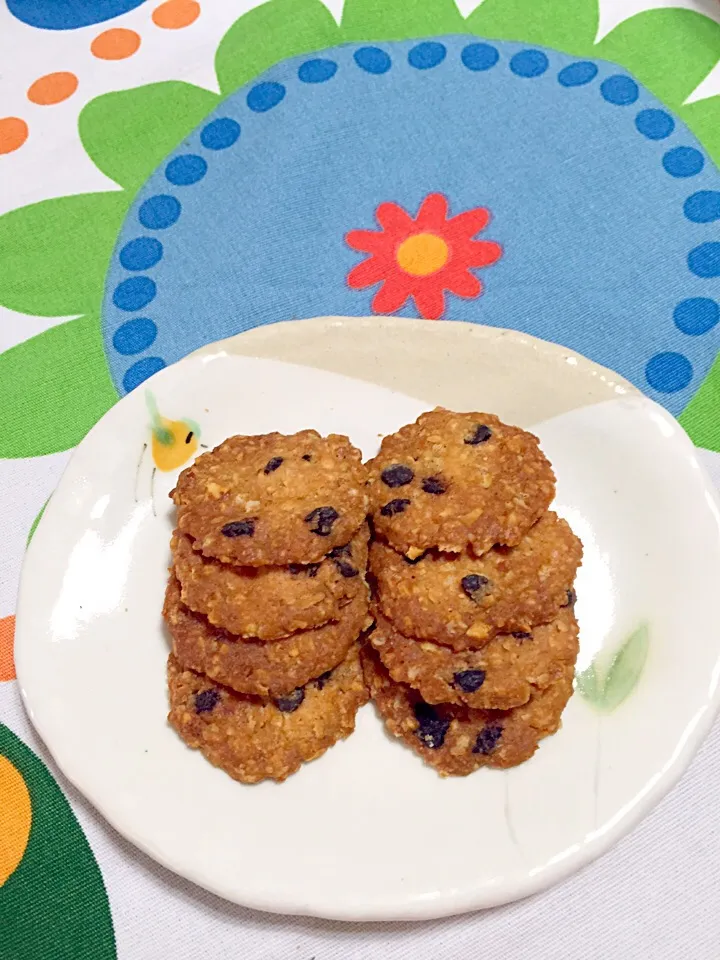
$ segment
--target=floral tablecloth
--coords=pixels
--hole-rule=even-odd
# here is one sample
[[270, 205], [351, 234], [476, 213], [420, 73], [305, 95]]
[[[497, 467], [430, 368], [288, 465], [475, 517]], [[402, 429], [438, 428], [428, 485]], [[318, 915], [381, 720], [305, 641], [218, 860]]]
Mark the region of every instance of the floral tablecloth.
[[[0, 479], [4, 540], [0, 558], [0, 960], [161, 960], [223, 955], [291, 960], [473, 956], [706, 960], [720, 956], [719, 828], [720, 736], [717, 729], [680, 785], [633, 835], [600, 862], [542, 897], [483, 914], [417, 925], [350, 925], [261, 915], [221, 901], [166, 872], [120, 838], [66, 782], [34, 732], [22, 707], [13, 664], [14, 608], [23, 552], [73, 448], [111, 405], [160, 369], [206, 343], [275, 321], [320, 315], [391, 314], [509, 326], [565, 344], [618, 371], [679, 418], [720, 486], [720, 8], [709, 2], [646, 11], [647, 0], [483, 0], [271, 0], [259, 5], [243, 0], [0, 0]], [[427, 829], [442, 829], [442, 817], [433, 816]]]

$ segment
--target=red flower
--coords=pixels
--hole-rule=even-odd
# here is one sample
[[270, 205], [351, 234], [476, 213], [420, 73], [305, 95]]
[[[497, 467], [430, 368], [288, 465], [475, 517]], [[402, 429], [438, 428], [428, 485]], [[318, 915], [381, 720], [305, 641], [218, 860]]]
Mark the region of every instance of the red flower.
[[470, 300], [481, 295], [483, 284], [469, 269], [489, 266], [502, 256], [502, 247], [493, 241], [476, 241], [471, 239], [490, 222], [490, 212], [483, 207], [469, 210], [448, 219], [448, 199], [436, 192], [425, 197], [415, 220], [396, 203], [388, 202], [379, 205], [375, 214], [381, 231], [353, 230], [346, 235], [346, 242], [351, 248], [371, 255], [348, 272], [347, 283], [352, 289], [360, 289], [383, 282], [372, 302], [372, 309], [379, 313], [391, 313], [399, 310], [411, 295], [414, 299], [418, 312], [427, 319], [438, 319], [445, 311], [445, 291]]

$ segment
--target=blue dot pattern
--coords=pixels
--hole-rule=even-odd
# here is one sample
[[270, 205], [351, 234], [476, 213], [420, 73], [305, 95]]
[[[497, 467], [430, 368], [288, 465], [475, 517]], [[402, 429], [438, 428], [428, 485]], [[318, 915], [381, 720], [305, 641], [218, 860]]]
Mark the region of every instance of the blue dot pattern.
[[635, 122], [636, 127], [639, 133], [651, 140], [660, 140], [665, 139], [672, 134], [675, 128], [675, 124], [672, 116], [665, 111], [654, 109], [647, 109], [639, 112], [636, 117]]
[[701, 336], [713, 329], [720, 319], [720, 308], [715, 300], [703, 297], [683, 299], [676, 307], [673, 316], [675, 324], [682, 333], [691, 336]]
[[173, 196], [160, 194], [149, 198], [142, 203], [138, 212], [138, 221], [149, 230], [167, 229], [176, 223], [180, 216], [181, 206], [180, 202]]
[[704, 190], [692, 194], [685, 202], [683, 210], [687, 219], [695, 223], [708, 223], [720, 219], [720, 191]]
[[138, 276], [123, 281], [116, 286], [113, 296], [113, 303], [121, 310], [128, 312], [144, 308], [156, 297], [156, 283], [148, 277]]
[[569, 88], [583, 86], [594, 80], [598, 73], [598, 68], [592, 61], [578, 61], [563, 68], [558, 74], [558, 82], [563, 86]]
[[205, 175], [207, 171], [207, 163], [203, 157], [195, 154], [185, 154], [175, 158], [166, 166], [165, 173], [166, 179], [175, 186], [189, 186], [199, 182]]
[[639, 90], [638, 86], [632, 78], [624, 75], [614, 75], [605, 79], [600, 86], [601, 93], [604, 99], [609, 103], [619, 106], [626, 106], [635, 103], [639, 96]]
[[208, 149], [216, 151], [227, 149], [236, 143], [240, 135], [241, 131], [240, 125], [234, 120], [230, 118], [224, 117], [215, 120], [205, 126], [202, 130], [200, 139], [203, 146]]
[[700, 151], [692, 147], [678, 146], [667, 151], [663, 158], [663, 166], [667, 173], [676, 178], [684, 178], [694, 176], [700, 173], [704, 166], [704, 158]]
[[646, 367], [646, 378], [651, 387], [661, 393], [674, 393], [686, 388], [690, 384], [693, 374], [693, 369], [689, 360], [683, 354], [672, 352], [661, 352], [651, 358]]
[[[705, 376], [719, 343], [720, 301], [711, 285], [720, 275], [720, 246], [703, 232], [720, 214], [720, 180], [689, 132], [629, 76], [612, 72], [612, 66], [501, 41], [475, 41], [461, 38], [343, 47], [273, 67], [271, 75], [230, 96], [153, 174], [130, 211], [109, 272], [103, 312], [103, 329], [114, 382], [126, 391], [197, 346], [259, 324], [300, 315], [369, 313], [372, 290], [364, 300], [342, 282], [357, 259], [341, 242], [348, 228], [378, 228], [373, 215], [378, 202], [395, 200], [413, 213], [431, 189], [447, 191], [453, 215], [482, 202], [494, 213], [488, 238], [506, 244], [504, 258], [482, 277], [486, 288], [482, 298], [447, 303], [447, 317], [504, 326], [509, 314], [520, 330], [564, 343], [617, 370], [652, 393], [673, 412], [679, 412]], [[621, 155], [630, 175], [657, 192], [642, 205], [654, 213], [644, 241], [631, 248], [634, 216], [645, 216], [629, 195], [619, 209], [602, 192], [587, 198], [586, 208], [605, 218], [608, 237], [620, 210], [623, 224], [611, 249], [625, 250], [625, 263], [643, 260], [633, 271], [645, 293], [632, 310], [613, 314], [625, 332], [608, 338], [606, 320], [597, 324], [607, 297], [586, 314], [586, 307], [604, 287], [594, 266], [575, 254], [587, 247], [581, 241], [559, 262], [552, 252], [561, 240], [557, 235], [540, 256], [522, 237], [541, 237], [513, 197], [528, 172], [518, 178], [513, 150], [484, 167], [488, 149], [497, 154], [498, 138], [476, 135], [526, 78], [540, 77], [552, 67], [553, 82], [524, 87], [516, 103], [526, 114], [522, 132], [534, 130], [532, 171], [541, 163], [545, 136], [537, 133], [537, 123], [561, 124], [567, 112], [600, 120], [599, 132], [574, 143], [572, 129], [564, 134], [571, 164], [588, 147], [586, 170], [591, 177], [599, 142], [621, 124], [624, 137]], [[376, 130], [374, 137], [357, 141], [343, 128], [342, 145], [322, 158], [324, 184], [342, 184], [339, 221], [324, 222], [336, 209], [325, 194], [315, 208], [310, 194], [292, 195], [293, 170], [277, 166], [285, 135], [301, 158], [303, 149], [314, 152], [333, 122], [326, 98], [337, 100], [337, 119], [363, 106], [361, 83], [366, 84], [372, 110], [361, 130]], [[423, 148], [407, 166], [407, 146], [398, 117], [435, 132], [426, 144], [451, 141], [458, 131], [468, 131], [462, 151], [450, 158], [439, 184], [436, 157], [422, 176]], [[562, 272], [574, 264], [583, 297], [560, 316], [547, 295], [546, 282], [576, 283]], [[318, 256], [298, 258], [286, 238], [304, 239], [308, 210], [319, 212]], [[254, 123], [249, 155], [241, 148], [227, 153], [211, 191], [205, 186], [213, 156], [238, 142], [243, 122]], [[453, 84], [451, 100], [443, 93], [442, 110], [458, 112], [454, 125], [445, 129], [442, 113], [424, 114], [445, 84]], [[253, 205], [265, 195], [272, 203], [262, 210], [273, 240], [263, 239], [260, 219], [251, 228]], [[457, 168], [475, 142], [479, 146], [466, 165], [473, 190], [464, 195]], [[260, 170], [271, 173], [285, 198], [278, 206], [274, 191], [260, 185]], [[408, 85], [424, 70], [432, 77], [414, 100]], [[207, 206], [212, 206], [213, 236], [197, 237]], [[694, 192], [670, 195], [683, 186], [667, 182], [697, 176]], [[266, 139], [273, 152], [259, 165], [265, 125], [276, 125]], [[313, 88], [331, 82], [320, 107], [313, 107]], [[354, 207], [357, 184], [368, 180], [372, 190]], [[598, 96], [564, 93], [597, 82]], [[273, 258], [246, 258], [242, 251], [273, 249]], [[162, 239], [138, 235], [138, 222], [149, 232], [173, 229]], [[655, 274], [645, 249], [663, 251]], [[385, 147], [400, 135], [395, 163]], [[385, 151], [382, 169], [373, 158], [376, 143]], [[528, 286], [528, 265], [544, 264]], [[386, 97], [396, 111], [384, 127]], [[183, 202], [166, 192], [169, 184], [183, 191]], [[344, 167], [330, 173], [336, 154], [342, 154]], [[630, 116], [613, 109], [638, 102]], [[652, 141], [669, 141], [665, 149], [652, 153]], [[481, 88], [471, 80], [472, 73], [485, 73]], [[411, 300], [399, 313], [416, 315]], [[288, 108], [272, 112], [287, 96]], [[314, 164], [302, 168], [312, 181]], [[251, 206], [236, 201], [241, 197], [254, 198]], [[423, 185], [416, 197], [415, 175]], [[251, 115], [270, 113], [262, 122]], [[624, 275], [622, 259], [614, 268]], [[585, 176], [583, 191], [593, 186]], [[492, 69], [505, 62], [510, 70]], [[346, 102], [348, 83], [354, 92]]]
[[263, 113], [273, 109], [283, 100], [286, 94], [286, 89], [282, 84], [274, 82], [264, 82], [258, 84], [251, 89], [247, 96], [247, 106], [254, 112], [259, 113]]
[[467, 69], [476, 72], [483, 72], [492, 68], [499, 62], [499, 53], [496, 47], [486, 43], [474, 43], [468, 45], [462, 50], [461, 57], [462, 62]]
[[149, 317], [137, 317], [128, 321], [118, 328], [113, 337], [113, 345], [119, 353], [126, 356], [142, 352], [153, 344], [157, 336], [157, 326]]
[[534, 78], [542, 75], [547, 71], [549, 64], [546, 54], [540, 50], [528, 49], [517, 53], [511, 58], [510, 65], [510, 69], [515, 75], [525, 78]]
[[337, 63], [331, 60], [319, 58], [307, 61], [301, 65], [298, 71], [298, 77], [301, 82], [308, 83], [322, 83], [331, 79], [336, 73], [338, 68]]
[[161, 260], [163, 253], [162, 243], [157, 239], [149, 237], [138, 237], [124, 245], [120, 252], [119, 258], [122, 266], [127, 270], [134, 271], [150, 269]]
[[146, 357], [136, 362], [129, 367], [123, 378], [123, 386], [126, 392], [129, 393], [150, 377], [164, 368], [166, 365], [165, 361], [159, 357]]
[[420, 70], [426, 70], [438, 66], [445, 59], [447, 51], [445, 45], [441, 43], [432, 41], [428, 41], [419, 44], [412, 48], [408, 55], [408, 61], [411, 66]]
[[720, 242], [704, 242], [692, 250], [688, 255], [688, 266], [692, 273], [701, 278], [713, 278], [720, 277]]
[[392, 63], [391, 57], [385, 51], [377, 47], [368, 46], [360, 48], [354, 52], [353, 58], [357, 66], [364, 71], [370, 74], [377, 75], [381, 75], [386, 73], [390, 70]]

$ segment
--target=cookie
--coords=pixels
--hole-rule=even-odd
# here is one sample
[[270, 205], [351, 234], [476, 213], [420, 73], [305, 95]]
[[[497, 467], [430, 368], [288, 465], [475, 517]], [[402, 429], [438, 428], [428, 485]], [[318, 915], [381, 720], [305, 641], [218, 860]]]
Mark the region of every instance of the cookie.
[[378, 602], [382, 611], [404, 635], [446, 644], [457, 650], [479, 647], [500, 632], [529, 631], [537, 624], [551, 620], [565, 603], [582, 558], [582, 545], [567, 523], [552, 512], [546, 512], [530, 529], [516, 547], [495, 547], [477, 559], [467, 547], [462, 553], [452, 554], [431, 550], [412, 563], [387, 545], [377, 542], [371, 546], [370, 569], [377, 584]]
[[496, 416], [482, 413], [456, 413], [438, 408], [383, 439], [378, 456], [370, 462], [370, 507], [376, 531], [395, 548], [413, 558], [432, 546], [453, 554], [470, 546], [478, 556], [497, 544], [515, 546], [551, 503], [555, 492], [554, 474], [548, 461], [539, 449], [537, 438], [523, 430], [502, 423]]
[[342, 662], [330, 675], [311, 682], [287, 697], [274, 701], [248, 697], [236, 693], [191, 670], [184, 669], [171, 653], [168, 662], [168, 679], [170, 706], [168, 721], [188, 746], [200, 750], [207, 760], [241, 782], [255, 783], [265, 779], [283, 781], [305, 763], [317, 758], [335, 743], [353, 733], [357, 710], [369, 700], [355, 643]]
[[567, 607], [550, 623], [536, 627], [531, 633], [498, 635], [479, 651], [454, 652], [446, 646], [405, 637], [384, 617], [378, 616], [375, 628], [368, 638], [394, 682], [412, 685], [429, 704], [447, 703], [463, 704], [476, 709], [494, 709], [505, 710], [526, 703], [537, 690], [543, 690], [562, 677], [568, 668], [574, 667], [578, 652], [578, 625], [571, 607]]
[[193, 541], [186, 535], [175, 532], [171, 544], [175, 573], [181, 585], [183, 603], [193, 610], [206, 615], [210, 623], [240, 637], [251, 637], [263, 640], [275, 640], [301, 630], [313, 629], [340, 617], [346, 604], [359, 595], [366, 593], [365, 576], [367, 561], [369, 530], [365, 523], [348, 545], [332, 549], [328, 557], [318, 563], [307, 565], [244, 567], [223, 564], [193, 549]]
[[389, 732], [402, 740], [443, 776], [454, 775], [464, 776], [483, 766], [502, 768], [514, 767], [533, 756], [541, 739], [559, 730], [561, 715], [573, 691], [573, 667], [567, 666], [560, 677], [543, 690], [536, 692], [526, 704], [507, 711], [480, 710], [445, 704], [433, 706], [425, 702], [418, 693], [408, 686], [395, 683], [380, 662], [376, 654], [365, 647], [363, 651], [363, 667], [372, 698]]
[[177, 580], [172, 574], [167, 587], [163, 612], [172, 639], [173, 651], [179, 663], [241, 693], [262, 696], [277, 696], [286, 694], [333, 668], [342, 660], [367, 624], [367, 588], [345, 607], [340, 620], [275, 641], [242, 640], [210, 624], [202, 614], [194, 613], [181, 602], [181, 591]]
[[250, 566], [319, 563], [332, 549], [349, 543], [364, 521], [367, 511], [366, 471], [359, 452], [346, 437], [334, 435], [324, 438], [311, 429], [290, 436], [274, 433], [263, 436], [234, 436], [201, 457], [181, 473], [171, 496], [177, 507], [178, 529], [193, 538], [195, 549], [222, 562]]

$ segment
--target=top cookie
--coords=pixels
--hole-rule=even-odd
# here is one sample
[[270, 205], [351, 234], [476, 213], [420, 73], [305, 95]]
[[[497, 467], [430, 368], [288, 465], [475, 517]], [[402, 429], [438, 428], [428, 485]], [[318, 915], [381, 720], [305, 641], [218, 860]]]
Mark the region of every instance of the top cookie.
[[234, 436], [197, 460], [181, 473], [171, 496], [178, 509], [178, 529], [192, 537], [196, 549], [223, 562], [252, 566], [314, 563], [319, 561], [334, 547], [347, 544], [361, 525], [367, 512], [366, 472], [359, 452], [345, 436], [331, 435], [324, 438], [311, 429], [289, 436], [275, 433], [259, 436]]
[[394, 547], [413, 558], [432, 546], [447, 552], [461, 552], [469, 545], [478, 556], [497, 544], [515, 546], [535, 521], [544, 513], [555, 495], [555, 478], [550, 464], [540, 450], [536, 437], [520, 428], [503, 424], [496, 416], [482, 413], [455, 413], [438, 407], [383, 440], [378, 456], [370, 462], [370, 507], [376, 530]]

